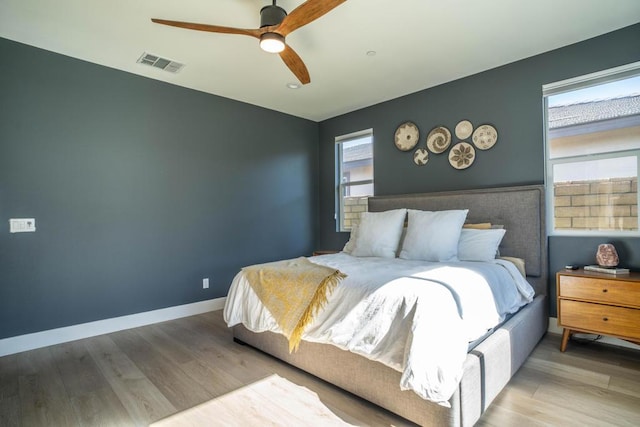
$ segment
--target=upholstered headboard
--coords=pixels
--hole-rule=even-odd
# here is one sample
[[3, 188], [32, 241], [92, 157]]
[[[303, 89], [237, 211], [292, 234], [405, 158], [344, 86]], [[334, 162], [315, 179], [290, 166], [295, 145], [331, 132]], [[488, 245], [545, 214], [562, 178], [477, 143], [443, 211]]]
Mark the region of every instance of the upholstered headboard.
[[527, 279], [535, 289], [537, 294], [548, 294], [547, 253], [547, 242], [545, 224], [544, 187], [540, 185], [525, 186], [416, 194], [369, 197], [369, 211], [376, 212], [399, 208], [405, 208], [434, 211], [456, 209], [470, 209], [466, 221], [473, 223], [489, 222], [502, 225], [507, 231], [499, 248], [501, 256], [511, 256], [525, 259]]

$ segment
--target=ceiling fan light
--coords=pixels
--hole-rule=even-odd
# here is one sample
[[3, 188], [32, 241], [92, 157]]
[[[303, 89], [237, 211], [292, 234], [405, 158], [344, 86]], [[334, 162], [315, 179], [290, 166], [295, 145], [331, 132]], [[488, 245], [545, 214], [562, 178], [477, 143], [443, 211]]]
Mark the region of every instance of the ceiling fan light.
[[283, 51], [285, 47], [285, 38], [281, 34], [270, 32], [268, 32], [261, 35], [260, 40], [260, 45], [261, 49], [267, 52], [272, 53], [279, 53]]

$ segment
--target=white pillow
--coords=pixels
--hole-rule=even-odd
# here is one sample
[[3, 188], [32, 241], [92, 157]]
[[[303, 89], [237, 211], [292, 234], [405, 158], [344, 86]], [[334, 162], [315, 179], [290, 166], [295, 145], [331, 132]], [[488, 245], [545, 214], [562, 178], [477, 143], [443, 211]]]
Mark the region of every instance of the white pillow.
[[381, 212], [363, 212], [361, 215], [357, 233], [351, 255], [359, 257], [376, 257], [395, 258], [404, 223], [406, 213], [406, 209], [397, 209]]
[[498, 247], [505, 234], [506, 230], [502, 229], [487, 229], [483, 230], [469, 229], [463, 229], [460, 236], [458, 247], [458, 258], [462, 261], [490, 261], [496, 258]]
[[460, 235], [468, 210], [422, 211], [409, 209], [408, 214], [408, 223], [407, 232], [399, 258], [413, 260], [440, 261], [457, 261], [458, 243]]
[[343, 252], [350, 254], [353, 250], [357, 236], [358, 230], [358, 225], [357, 223], [352, 226], [349, 239], [346, 243], [343, 249]]

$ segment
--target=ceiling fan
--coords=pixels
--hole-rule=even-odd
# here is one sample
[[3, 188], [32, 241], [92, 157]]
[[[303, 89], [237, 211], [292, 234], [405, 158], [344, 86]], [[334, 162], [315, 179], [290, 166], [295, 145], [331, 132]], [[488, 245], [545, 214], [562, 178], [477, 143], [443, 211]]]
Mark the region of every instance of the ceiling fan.
[[289, 14], [283, 9], [276, 5], [276, 0], [272, 4], [264, 7], [260, 11], [260, 29], [244, 29], [204, 24], [175, 21], [152, 18], [151, 20], [156, 23], [177, 27], [208, 32], [245, 35], [260, 39], [260, 47], [264, 50], [271, 53], [278, 53], [284, 62], [302, 84], [310, 83], [309, 73], [303, 61], [293, 49], [285, 43], [285, 37], [295, 30], [319, 18], [347, 0], [308, 0], [296, 8]]

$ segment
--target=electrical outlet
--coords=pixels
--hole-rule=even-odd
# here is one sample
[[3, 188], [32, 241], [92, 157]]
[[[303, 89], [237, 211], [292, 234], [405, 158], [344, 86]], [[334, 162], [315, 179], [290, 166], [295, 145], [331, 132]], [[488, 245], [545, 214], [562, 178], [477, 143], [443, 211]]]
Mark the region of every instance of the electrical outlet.
[[204, 289], [208, 289], [209, 287], [209, 278], [203, 278], [202, 283], [203, 290]]

